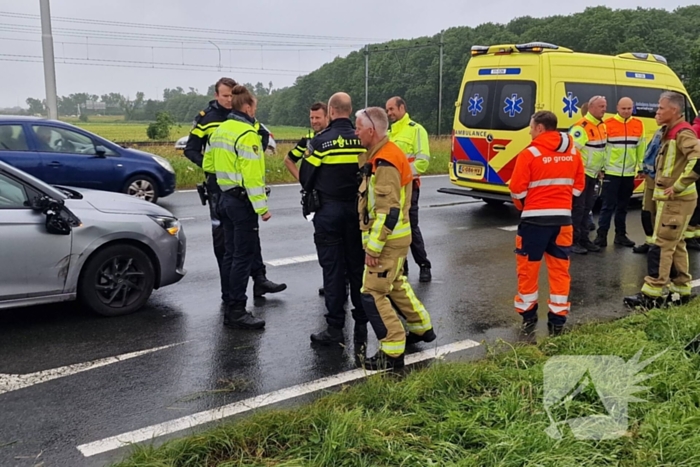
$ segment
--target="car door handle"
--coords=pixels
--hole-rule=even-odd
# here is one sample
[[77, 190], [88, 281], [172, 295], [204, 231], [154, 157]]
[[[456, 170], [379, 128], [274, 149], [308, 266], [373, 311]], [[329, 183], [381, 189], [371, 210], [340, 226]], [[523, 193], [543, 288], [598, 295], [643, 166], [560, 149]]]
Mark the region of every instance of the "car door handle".
[[493, 148], [493, 150], [498, 151], [502, 151], [506, 149], [506, 146], [502, 145], [494, 145]]
[[57, 161], [53, 161], [47, 165], [54, 167], [59, 167], [63, 165], [59, 162]]

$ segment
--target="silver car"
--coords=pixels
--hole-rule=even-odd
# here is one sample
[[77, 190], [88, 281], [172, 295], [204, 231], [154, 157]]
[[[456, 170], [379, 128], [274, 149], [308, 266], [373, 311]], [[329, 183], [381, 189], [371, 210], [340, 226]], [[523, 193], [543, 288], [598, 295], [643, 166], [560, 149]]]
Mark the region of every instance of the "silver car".
[[157, 205], [122, 194], [108, 192], [50, 186], [34, 177], [0, 161], [0, 309], [74, 300], [78, 299], [88, 307], [101, 315], [116, 316], [134, 312], [145, 304], [154, 289], [175, 283], [183, 278], [186, 247], [186, 239], [180, 222], [167, 210]]

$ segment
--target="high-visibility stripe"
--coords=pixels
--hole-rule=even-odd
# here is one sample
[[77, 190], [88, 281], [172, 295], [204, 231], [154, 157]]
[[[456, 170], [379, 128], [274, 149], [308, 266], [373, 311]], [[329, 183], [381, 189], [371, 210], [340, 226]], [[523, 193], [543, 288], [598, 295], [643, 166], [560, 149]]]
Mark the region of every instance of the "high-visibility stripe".
[[515, 302], [514, 300], [514, 307], [519, 310], [526, 311], [527, 311], [536, 303], [534, 302], [521, 302], [516, 300]]
[[346, 164], [358, 164], [358, 155], [330, 155], [324, 157], [320, 159], [321, 164], [327, 165]]
[[521, 217], [523, 218], [527, 217], [548, 216], [571, 216], [571, 209], [537, 209], [535, 210], [527, 210], [523, 211]]
[[306, 162], [307, 162], [316, 167], [320, 167], [322, 160], [317, 157], [313, 155], [311, 155], [306, 158]]
[[570, 141], [569, 139], [569, 135], [566, 133], [561, 133], [560, 131], [561, 142], [559, 146], [556, 151], [556, 152], [560, 152], [562, 153], [566, 152], [569, 148]]
[[543, 179], [535, 181], [529, 183], [528, 188], [532, 188], [546, 186], [570, 186], [574, 184], [574, 179], [562, 178], [553, 178], [551, 179]]
[[532, 302], [537, 301], [539, 297], [538, 295], [538, 291], [535, 292], [530, 294], [523, 294], [519, 293], [518, 295], [520, 299], [524, 302]]
[[242, 182], [243, 181], [242, 176], [240, 173], [228, 172], [217, 171], [216, 173], [217, 179], [224, 179]]
[[197, 128], [199, 128], [203, 130], [206, 130], [210, 128], [215, 128], [219, 126], [223, 122], [212, 122], [210, 123], [205, 125], [197, 124]]
[[551, 304], [549, 306], [550, 313], [551, 312], [558, 315], [563, 315], [567, 314], [569, 310], [569, 306], [562, 306]]
[[430, 156], [422, 153], [420, 153], [415, 156], [415, 159], [420, 160], [430, 160]]
[[691, 285], [689, 284], [677, 285], [678, 284], [671, 283], [669, 286], [669, 291], [672, 293], [677, 293], [683, 295], [690, 295], [691, 291]]
[[550, 302], [556, 304], [567, 304], [568, 302], [568, 296], [562, 295], [558, 295], [550, 294]]
[[663, 293], [663, 288], [659, 287], [652, 286], [646, 283], [642, 286], [641, 292], [646, 295], [653, 298], [657, 298], [662, 297]]
[[210, 140], [209, 143], [209, 147], [212, 149], [219, 149], [224, 150], [235, 153], [236, 150], [234, 145], [220, 140], [220, 138], [215, 139], [217, 140]]
[[364, 149], [356, 148], [342, 149], [335, 148], [325, 151], [314, 151], [314, 155], [321, 158], [332, 155], [341, 154], [354, 154], [356, 156], [366, 151]]
[[574, 188], [573, 191], [573, 195], [576, 196], [580, 196], [582, 193], [582, 191]]
[[528, 192], [529, 191], [523, 191], [525, 192], [515, 193], [511, 193], [511, 196], [516, 199], [521, 199], [525, 198]]
[[196, 136], [200, 138], [204, 138], [206, 135], [206, 133], [198, 128], [197, 129], [196, 127], [192, 129], [191, 134]]
[[538, 148], [534, 147], [535, 146], [530, 146], [528, 149], [532, 154], [534, 157], [538, 157], [542, 155]]
[[255, 196], [264, 195], [265, 193], [265, 188], [263, 187], [256, 187], [250, 188], [246, 187], [246, 189], [247, 193], [251, 196]]
[[251, 150], [252, 151], [244, 150], [246, 149], [242, 149], [238, 151], [237, 155], [242, 158], [250, 160], [256, 160], [260, 159], [260, 156], [256, 153]]
[[267, 207], [267, 203], [265, 199], [261, 200], [252, 201], [253, 208], [257, 211], [263, 209]]
[[405, 352], [405, 340], [398, 342], [392, 342], [380, 341], [380, 350], [389, 356], [393, 356], [397, 357], [401, 355]]

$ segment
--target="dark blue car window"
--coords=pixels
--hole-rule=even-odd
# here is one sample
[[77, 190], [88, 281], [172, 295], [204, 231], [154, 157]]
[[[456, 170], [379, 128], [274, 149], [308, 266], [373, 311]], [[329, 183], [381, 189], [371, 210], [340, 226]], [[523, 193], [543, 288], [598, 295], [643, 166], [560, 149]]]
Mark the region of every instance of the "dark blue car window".
[[28, 149], [26, 138], [23, 127], [20, 125], [0, 125], [0, 151], [27, 151]]

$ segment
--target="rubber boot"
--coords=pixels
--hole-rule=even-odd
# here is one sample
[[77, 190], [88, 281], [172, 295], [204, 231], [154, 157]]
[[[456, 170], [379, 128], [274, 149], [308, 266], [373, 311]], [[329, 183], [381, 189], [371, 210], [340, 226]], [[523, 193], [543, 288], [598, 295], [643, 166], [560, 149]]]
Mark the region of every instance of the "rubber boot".
[[431, 268], [426, 266], [420, 266], [419, 281], [420, 282], [425, 283], [427, 282], [431, 282], [432, 278], [431, 272]]
[[434, 341], [437, 336], [432, 327], [421, 335], [420, 335], [410, 332], [407, 334], [406, 341], [406, 345], [411, 345], [416, 344], [420, 342], [424, 342], [428, 343]]

